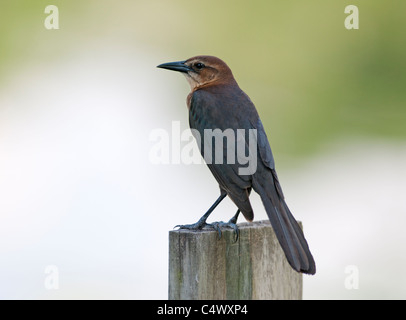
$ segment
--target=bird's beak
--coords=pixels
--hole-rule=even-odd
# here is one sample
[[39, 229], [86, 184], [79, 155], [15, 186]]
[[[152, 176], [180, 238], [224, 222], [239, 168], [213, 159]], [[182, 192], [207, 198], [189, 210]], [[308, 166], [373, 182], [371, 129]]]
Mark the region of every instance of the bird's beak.
[[185, 64], [186, 61], [176, 61], [178, 62], [174, 62], [164, 63], [159, 65], [156, 67], [161, 68], [186, 73], [192, 70], [191, 68], [186, 65]]

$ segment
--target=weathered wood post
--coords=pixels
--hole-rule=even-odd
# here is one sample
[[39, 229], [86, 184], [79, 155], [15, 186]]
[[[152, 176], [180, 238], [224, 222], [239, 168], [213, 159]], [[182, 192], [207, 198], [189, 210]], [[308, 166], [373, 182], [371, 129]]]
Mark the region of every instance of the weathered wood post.
[[268, 220], [259, 222], [239, 224], [240, 232], [239, 240], [235, 243], [233, 230], [225, 230], [220, 241], [216, 231], [210, 230], [204, 230], [197, 232], [193, 232], [186, 230], [169, 231], [169, 300], [188, 299], [302, 299], [302, 275], [293, 270], [288, 263]]

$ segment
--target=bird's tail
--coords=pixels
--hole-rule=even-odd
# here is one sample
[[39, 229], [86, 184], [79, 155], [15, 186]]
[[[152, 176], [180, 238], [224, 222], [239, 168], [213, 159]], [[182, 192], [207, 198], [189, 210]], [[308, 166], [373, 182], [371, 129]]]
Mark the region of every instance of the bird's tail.
[[289, 263], [292, 267], [296, 271], [308, 274], [315, 274], [316, 270], [315, 262], [301, 228], [290, 211], [284, 199], [282, 191], [275, 170], [267, 171], [272, 174], [272, 179], [269, 175], [268, 179], [261, 179], [261, 183], [254, 179], [253, 184], [254, 190], [260, 195], [270, 221], [279, 242], [284, 252]]

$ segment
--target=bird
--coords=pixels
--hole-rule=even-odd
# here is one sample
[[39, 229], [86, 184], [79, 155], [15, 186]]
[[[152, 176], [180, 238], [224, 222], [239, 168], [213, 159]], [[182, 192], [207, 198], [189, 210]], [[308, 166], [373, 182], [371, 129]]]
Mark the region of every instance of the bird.
[[[255, 106], [249, 97], [239, 86], [227, 64], [218, 57], [207, 55], [198, 55], [186, 60], [164, 63], [156, 67], [179, 72], [184, 75], [191, 88], [186, 100], [189, 116], [189, 125], [196, 140], [202, 156], [205, 160], [207, 165], [220, 187], [220, 195], [214, 203], [202, 217], [196, 223], [176, 226], [181, 229], [198, 230], [208, 227], [218, 230], [221, 237], [221, 228], [233, 228], [238, 235], [237, 219], [240, 213], [250, 222], [254, 220], [254, 213], [249, 199], [252, 189], [259, 194], [272, 227], [290, 265], [297, 272], [312, 275], [316, 273], [316, 265], [303, 232], [287, 205], [275, 168], [275, 162], [266, 133]], [[210, 224], [206, 222], [208, 217], [221, 201], [228, 196], [234, 203], [238, 209], [235, 215], [227, 222], [218, 222]], [[244, 139], [235, 138], [234, 143], [228, 143], [229, 134], [227, 137], [227, 144], [223, 145], [222, 139], [214, 139], [204, 134], [211, 130], [223, 133], [227, 130], [236, 136], [240, 133]], [[250, 152], [256, 162], [253, 170], [240, 173], [245, 164], [240, 161], [227, 161], [230, 155], [238, 160], [241, 156]], [[238, 151], [238, 143], [241, 139], [245, 143], [242, 153]], [[249, 145], [249, 132], [254, 132], [253, 138], [254, 146]]]

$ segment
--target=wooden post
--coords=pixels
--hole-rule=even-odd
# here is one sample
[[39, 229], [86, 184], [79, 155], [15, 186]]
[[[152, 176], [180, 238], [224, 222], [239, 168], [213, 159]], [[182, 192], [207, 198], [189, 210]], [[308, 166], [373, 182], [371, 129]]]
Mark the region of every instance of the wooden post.
[[169, 300], [190, 299], [199, 300], [208, 299], [212, 300], [225, 299], [302, 299], [302, 275], [293, 270], [288, 263], [271, 226], [268, 220], [259, 222], [239, 224], [240, 234], [239, 240], [235, 243], [233, 230], [224, 230], [220, 241], [216, 231], [210, 230], [195, 231], [179, 230], [169, 232]]

